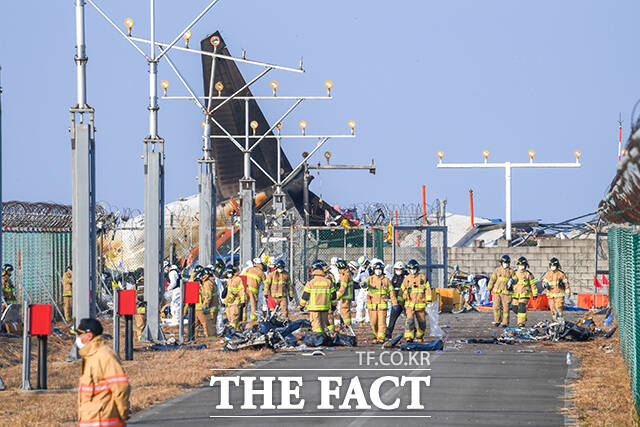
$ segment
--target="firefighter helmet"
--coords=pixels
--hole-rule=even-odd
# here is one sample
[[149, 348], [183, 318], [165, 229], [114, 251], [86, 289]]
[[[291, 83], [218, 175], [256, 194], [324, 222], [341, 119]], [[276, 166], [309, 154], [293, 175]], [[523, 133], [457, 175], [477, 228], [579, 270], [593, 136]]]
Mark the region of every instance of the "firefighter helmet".
[[560, 268], [560, 263], [558, 259], [559, 258], [553, 257], [549, 260], [549, 265], [550, 267], [555, 266], [558, 268]]
[[528, 262], [526, 258], [527, 257], [521, 256], [523, 257], [518, 258], [517, 263], [517, 265], [521, 265], [528, 266]]
[[311, 269], [314, 270], [324, 270], [324, 269], [327, 265], [325, 261], [321, 260], [315, 260], [311, 265]]
[[505, 263], [509, 264], [511, 263], [511, 259], [510, 256], [505, 254], [506, 255], [502, 255], [499, 260], [500, 263]]
[[14, 267], [10, 264], [4, 264], [2, 268], [2, 272], [8, 272], [10, 273], [14, 271]]

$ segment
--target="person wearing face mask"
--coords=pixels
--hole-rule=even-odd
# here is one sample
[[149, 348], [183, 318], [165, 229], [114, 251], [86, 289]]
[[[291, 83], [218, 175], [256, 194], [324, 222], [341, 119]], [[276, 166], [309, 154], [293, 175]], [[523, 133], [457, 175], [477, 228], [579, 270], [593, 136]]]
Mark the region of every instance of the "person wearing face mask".
[[224, 298], [225, 308], [226, 308], [225, 312], [229, 323], [237, 331], [242, 320], [243, 307], [246, 302], [246, 299], [244, 283], [237, 270], [233, 265], [229, 265], [224, 271], [224, 275], [227, 279], [226, 294]]
[[513, 276], [508, 282], [508, 288], [511, 288], [513, 293], [513, 302], [515, 306], [517, 304], [517, 322], [518, 327], [524, 327], [526, 322], [528, 301], [531, 296], [535, 299], [538, 292], [536, 284], [536, 280], [532, 273], [528, 269], [529, 266], [526, 257], [520, 257], [517, 262], [517, 269]]
[[412, 259], [407, 264], [407, 268], [409, 272], [404, 278], [401, 287], [403, 298], [405, 302], [406, 318], [407, 318], [404, 335], [406, 342], [412, 342], [415, 338], [417, 342], [422, 342], [426, 329], [426, 308], [427, 304], [432, 302], [432, 294], [430, 284], [424, 275], [420, 273], [420, 265], [416, 260]]
[[370, 262], [366, 256], [362, 256], [357, 260], [358, 270], [354, 277], [354, 286], [356, 306], [355, 318], [355, 322], [360, 323], [360, 326], [364, 326], [364, 322], [369, 322], [369, 314], [366, 308], [366, 299], [367, 293], [366, 284], [366, 280], [369, 276], [369, 270]]
[[274, 270], [269, 273], [264, 283], [265, 295], [272, 297], [280, 308], [280, 313], [284, 318], [288, 318], [288, 303], [293, 297], [293, 291], [289, 273], [285, 271], [285, 264], [283, 260], [278, 260], [274, 266]]
[[570, 286], [567, 277], [561, 269], [559, 260], [555, 257], [552, 257], [549, 262], [549, 271], [546, 272], [543, 278], [543, 288], [547, 290], [547, 297], [549, 301], [549, 305], [553, 320], [556, 321], [563, 316], [563, 305], [565, 297], [571, 294]]
[[300, 301], [301, 310], [308, 309], [312, 330], [312, 332], [324, 334], [328, 336], [330, 332], [329, 313], [330, 310], [335, 310], [337, 302], [336, 290], [331, 280], [326, 276], [325, 269], [327, 266], [325, 262], [321, 260], [316, 260], [311, 264], [312, 278], [305, 285]]
[[129, 379], [122, 366], [118, 355], [106, 344], [102, 336], [103, 328], [98, 319], [84, 318], [80, 322], [76, 330], [77, 335], [76, 342], [82, 361], [82, 373], [79, 379], [78, 390], [78, 426], [123, 426], [129, 416], [129, 400], [130, 390]]
[[512, 299], [512, 295], [507, 286], [508, 281], [514, 276], [514, 270], [510, 268], [511, 258], [507, 255], [502, 255], [498, 261], [500, 264], [492, 273], [487, 287], [488, 291], [492, 292], [492, 298], [494, 318], [493, 326], [498, 326], [507, 327], [509, 323], [510, 310], [510, 306]]
[[389, 299], [395, 312], [399, 310], [398, 303], [390, 280], [384, 274], [384, 264], [380, 262], [376, 262], [372, 267], [373, 275], [368, 277], [365, 281], [367, 286], [367, 302], [366, 306], [369, 311], [370, 323], [374, 337], [373, 344], [384, 343], [386, 332], [386, 316]]
[[398, 304], [399, 308], [398, 310], [391, 310], [385, 337], [387, 340], [391, 339], [396, 322], [400, 315], [405, 309], [404, 299], [403, 299], [401, 286], [407, 273], [406, 268], [406, 263], [399, 261], [394, 264], [393, 274], [391, 281]]

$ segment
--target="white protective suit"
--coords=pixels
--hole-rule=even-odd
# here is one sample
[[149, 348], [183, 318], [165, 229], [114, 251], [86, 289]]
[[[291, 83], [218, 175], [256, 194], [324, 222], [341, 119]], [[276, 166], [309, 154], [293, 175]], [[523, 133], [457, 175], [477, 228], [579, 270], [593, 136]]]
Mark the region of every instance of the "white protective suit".
[[[359, 289], [355, 290], [356, 311], [355, 318], [355, 322], [369, 322], [369, 317], [368, 310], [366, 309], [366, 305], [367, 289], [362, 287]], [[368, 269], [361, 266], [355, 276], [354, 281], [360, 283], [360, 286], [364, 286], [364, 282], [369, 276]]]
[[167, 290], [171, 295], [171, 303], [170, 310], [171, 308], [172, 321], [179, 322], [180, 317], [181, 303], [181, 291], [179, 275], [177, 267], [172, 266], [168, 274], [169, 281], [169, 285]]

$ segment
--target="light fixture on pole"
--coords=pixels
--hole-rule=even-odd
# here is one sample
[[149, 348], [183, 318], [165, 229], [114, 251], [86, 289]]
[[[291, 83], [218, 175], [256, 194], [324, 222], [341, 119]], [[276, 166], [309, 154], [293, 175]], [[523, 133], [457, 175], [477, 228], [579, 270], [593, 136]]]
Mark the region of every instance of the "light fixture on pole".
[[482, 169], [491, 168], [503, 168], [505, 172], [505, 234], [507, 241], [511, 242], [512, 238], [511, 201], [511, 172], [513, 168], [577, 168], [581, 167], [579, 160], [582, 154], [579, 150], [575, 151], [576, 163], [533, 163], [533, 157], [535, 154], [534, 150], [529, 151], [530, 163], [514, 163], [510, 162], [498, 163], [488, 163], [489, 150], [484, 150], [482, 154], [484, 158], [484, 163], [456, 163], [449, 164], [441, 162], [445, 153], [441, 150], [437, 152], [439, 160], [436, 168], [467, 168], [478, 168]]

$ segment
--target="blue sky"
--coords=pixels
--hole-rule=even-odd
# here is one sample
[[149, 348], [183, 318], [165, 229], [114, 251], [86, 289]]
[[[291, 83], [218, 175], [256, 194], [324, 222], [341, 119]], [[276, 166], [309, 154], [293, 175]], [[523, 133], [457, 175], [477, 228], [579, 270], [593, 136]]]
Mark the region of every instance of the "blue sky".
[[[594, 211], [615, 172], [618, 113], [622, 113], [625, 139], [632, 107], [640, 92], [635, 30], [640, 3], [631, 1], [546, 1], [526, 2], [479, 0], [373, 2], [369, 1], [221, 0], [194, 29], [192, 42], [219, 28], [234, 55], [246, 49], [248, 58], [294, 66], [304, 57], [305, 75], [275, 71], [253, 88], [256, 94], [270, 94], [269, 81], [275, 78], [280, 82], [279, 94], [324, 94], [323, 81], [334, 80], [333, 101], [303, 104], [286, 122], [283, 132], [298, 132], [297, 123], [303, 118], [309, 123], [308, 132], [346, 132], [349, 119], [356, 119], [358, 139], [329, 142], [333, 163], [367, 163], [374, 157], [379, 170], [375, 176], [357, 171], [324, 173], [313, 182], [312, 189], [329, 201], [338, 204], [375, 201], [406, 203], [421, 201], [420, 185], [427, 185], [428, 200], [447, 198], [450, 211], [468, 213], [468, 189], [474, 189], [476, 215], [494, 218], [504, 217], [504, 172], [500, 170], [437, 170], [436, 150], [443, 149], [448, 162], [482, 161], [481, 150], [490, 149], [492, 161], [527, 161], [527, 150], [536, 149], [536, 161], [574, 161], [573, 150], [582, 149], [583, 169], [513, 171], [513, 219], [559, 220]], [[36, 2], [4, 2], [0, 7], [0, 60], [3, 89], [3, 199], [71, 203], [71, 157], [68, 108], [75, 100], [73, 0]], [[143, 208], [142, 140], [147, 134], [147, 67], [142, 57], [87, 4], [88, 103], [96, 109], [97, 199], [118, 207]], [[159, 133], [166, 141], [166, 201], [197, 192], [196, 161], [201, 152], [201, 112], [185, 101], [161, 101]], [[205, 0], [175, 1], [157, 0], [157, 39], [168, 42], [209, 2]], [[135, 19], [134, 35], [148, 36], [148, 1], [96, 0], [99, 5], [121, 26], [127, 16]], [[174, 52], [171, 57], [194, 87], [202, 92], [201, 63], [198, 55]], [[160, 63], [159, 77], [171, 81], [170, 95], [186, 94], [166, 63]], [[287, 155], [295, 162], [314, 143], [283, 142]], [[266, 116], [273, 121], [286, 110], [286, 104], [262, 103]], [[247, 77], [260, 71], [259, 67], [241, 67]]]

